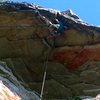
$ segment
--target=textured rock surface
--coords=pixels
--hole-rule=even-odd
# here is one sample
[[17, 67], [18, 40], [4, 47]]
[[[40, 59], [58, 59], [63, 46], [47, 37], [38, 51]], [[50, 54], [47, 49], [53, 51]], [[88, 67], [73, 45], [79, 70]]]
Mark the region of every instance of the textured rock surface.
[[[46, 56], [49, 52], [48, 62], [47, 65], [48, 65], [46, 81], [44, 91], [43, 97], [47, 99], [65, 99], [70, 97], [79, 96], [96, 96], [100, 91], [100, 28], [98, 27], [92, 26], [85, 22], [81, 20], [78, 16], [74, 14], [69, 10], [65, 12], [61, 12], [53, 10], [47, 9], [33, 5], [25, 3], [26, 4], [12, 3], [4, 3], [0, 4], [0, 60], [4, 61], [7, 65], [12, 71], [14, 75], [25, 88], [29, 88], [36, 91], [40, 94], [42, 83], [43, 75], [45, 68]], [[54, 23], [55, 16], [57, 16], [57, 18], [61, 23], [62, 21], [63, 26], [68, 26], [68, 29], [65, 30], [59, 35], [54, 36], [53, 33], [54, 33], [53, 29], [55, 28]], [[37, 9], [39, 12], [39, 14], [37, 14]], [[18, 99], [20, 98], [19, 96]]]
[[6, 63], [2, 62], [0, 62], [0, 100], [41, 100], [39, 98], [35, 93], [28, 90], [24, 88], [12, 73], [10, 69], [7, 67]]

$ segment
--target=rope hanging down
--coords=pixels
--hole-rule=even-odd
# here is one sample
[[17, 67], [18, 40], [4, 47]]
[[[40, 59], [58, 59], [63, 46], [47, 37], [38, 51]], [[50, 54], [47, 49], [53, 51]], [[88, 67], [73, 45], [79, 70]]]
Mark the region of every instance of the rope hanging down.
[[[40, 100], [42, 100], [44, 90], [45, 80], [46, 82], [47, 69], [48, 65], [46, 64], [48, 64], [48, 60], [49, 54], [51, 50], [51, 48], [47, 42], [46, 43], [45, 39], [43, 39], [43, 43], [49, 48], [45, 55], [45, 60], [44, 64], [45, 68], [44, 72], [42, 85], [40, 97]], [[36, 14], [38, 18], [41, 23], [46, 25], [48, 27], [51, 25], [53, 24], [47, 19], [43, 16], [42, 17], [37, 7], [36, 8]]]
[[45, 68], [44, 72], [42, 85], [40, 97], [40, 100], [42, 99], [44, 90], [44, 87], [46, 79], [47, 72], [48, 62], [49, 52], [50, 54], [51, 49], [49, 47], [49, 49], [45, 55], [45, 60], [44, 64]]

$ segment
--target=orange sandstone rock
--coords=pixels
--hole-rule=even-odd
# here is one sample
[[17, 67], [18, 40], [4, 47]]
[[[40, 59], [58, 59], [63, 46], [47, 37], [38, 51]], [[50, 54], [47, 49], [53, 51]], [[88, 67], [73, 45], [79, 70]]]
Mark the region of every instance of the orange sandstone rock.
[[100, 45], [95, 45], [91, 46], [87, 46], [83, 48], [79, 47], [68, 47], [70, 48], [66, 47], [64, 48], [65, 47], [57, 49], [53, 52], [53, 58], [54, 60], [63, 64], [66, 65], [67, 68], [71, 70], [75, 70], [76, 69], [81, 65], [90, 60], [100, 60]]

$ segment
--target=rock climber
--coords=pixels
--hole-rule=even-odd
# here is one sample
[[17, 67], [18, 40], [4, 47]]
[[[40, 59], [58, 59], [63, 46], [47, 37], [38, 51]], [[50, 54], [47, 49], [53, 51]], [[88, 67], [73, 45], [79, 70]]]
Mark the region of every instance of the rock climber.
[[61, 34], [62, 32], [63, 34], [64, 28], [62, 22], [58, 21], [58, 19], [55, 19], [54, 22], [55, 29], [55, 33]]
[[58, 20], [58, 15], [60, 14], [57, 14], [53, 22], [53, 23], [49, 28], [50, 33], [51, 35], [50, 34], [47, 38], [46, 36], [46, 41], [48, 41], [48, 43], [51, 47], [55, 47], [55, 39], [59, 36], [63, 34], [64, 30], [69, 29], [68, 25], [67, 24], [65, 25], [64, 26], [62, 22]]
[[59, 18], [59, 14], [58, 12], [55, 16], [54, 21], [53, 19], [53, 24], [50, 29], [52, 29], [50, 31], [52, 35], [53, 33], [53, 36], [57, 36], [62, 35], [62, 32], [63, 34], [64, 30], [69, 29], [69, 27], [66, 23], [66, 25], [63, 25], [62, 21], [58, 20]]
[[64, 30], [68, 29], [67, 30], [69, 29], [68, 25], [64, 26], [62, 22], [57, 19], [55, 19], [52, 26], [50, 28], [50, 33], [54, 35], [52, 36], [58, 36], [63, 34]]

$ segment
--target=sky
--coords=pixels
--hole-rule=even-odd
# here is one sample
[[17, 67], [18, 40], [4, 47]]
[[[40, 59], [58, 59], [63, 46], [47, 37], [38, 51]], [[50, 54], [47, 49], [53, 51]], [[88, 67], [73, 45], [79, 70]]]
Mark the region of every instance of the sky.
[[23, 2], [25, 1], [30, 3], [34, 3], [34, 4], [42, 6], [46, 8], [50, 8], [62, 11], [66, 11], [66, 10], [70, 9], [75, 13], [83, 20], [93, 25], [100, 26], [100, 0], [12, 0], [15, 1]]

